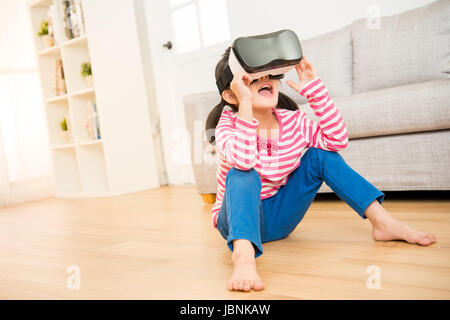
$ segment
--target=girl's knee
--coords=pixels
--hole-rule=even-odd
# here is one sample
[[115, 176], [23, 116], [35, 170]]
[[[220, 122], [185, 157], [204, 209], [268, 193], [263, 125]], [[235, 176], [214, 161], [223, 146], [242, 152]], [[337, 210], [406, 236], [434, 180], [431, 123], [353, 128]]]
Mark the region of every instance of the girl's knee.
[[237, 183], [241, 185], [248, 185], [246, 184], [256, 185], [260, 187], [262, 186], [261, 180], [259, 175], [257, 171], [253, 168], [249, 170], [241, 170], [234, 167], [233, 167], [227, 172], [225, 184], [230, 183], [230, 179], [232, 179], [233, 183]]

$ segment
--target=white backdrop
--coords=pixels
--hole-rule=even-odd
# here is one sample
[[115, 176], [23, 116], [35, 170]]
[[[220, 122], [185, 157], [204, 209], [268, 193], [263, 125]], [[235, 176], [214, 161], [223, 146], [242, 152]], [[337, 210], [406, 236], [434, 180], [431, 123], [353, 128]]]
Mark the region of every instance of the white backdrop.
[[302, 39], [307, 39], [338, 29], [347, 25], [357, 19], [368, 17], [367, 9], [373, 5], [378, 7], [382, 16], [391, 15], [425, 5], [435, 0], [341, 0], [317, 0], [313, 1], [291, 0], [279, 0], [275, 1], [271, 0], [227, 0], [228, 10], [232, 37], [270, 32], [286, 28], [291, 28], [302, 32], [297, 35]]
[[0, 205], [8, 204], [48, 197], [53, 194], [52, 166], [49, 151], [48, 141], [38, 75], [36, 68], [36, 60], [32, 42], [28, 12], [25, 0], [14, 1], [8, 0], [0, 0], [0, 127], [2, 140], [0, 144], [0, 168], [4, 168], [0, 173]]

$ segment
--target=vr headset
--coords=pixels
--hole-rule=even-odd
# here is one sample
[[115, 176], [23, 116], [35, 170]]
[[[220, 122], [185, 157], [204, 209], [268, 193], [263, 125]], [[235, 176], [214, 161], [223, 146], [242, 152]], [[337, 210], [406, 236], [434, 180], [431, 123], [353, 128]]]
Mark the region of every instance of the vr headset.
[[247, 72], [253, 81], [265, 76], [274, 79], [280, 79], [284, 77], [284, 73], [288, 72], [292, 68], [302, 60], [302, 49], [298, 37], [293, 31], [286, 29], [271, 33], [246, 37], [240, 37], [235, 40], [232, 45], [229, 58], [225, 65], [224, 70], [216, 82], [220, 95], [233, 79], [234, 75], [241, 71]]

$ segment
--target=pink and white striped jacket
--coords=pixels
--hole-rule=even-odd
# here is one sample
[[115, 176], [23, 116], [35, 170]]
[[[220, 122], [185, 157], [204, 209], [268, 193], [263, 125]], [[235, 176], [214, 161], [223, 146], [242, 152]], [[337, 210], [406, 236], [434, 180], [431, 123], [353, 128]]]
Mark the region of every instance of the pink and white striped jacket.
[[228, 170], [233, 167], [243, 170], [255, 169], [260, 176], [262, 185], [261, 194], [261, 200], [275, 195], [280, 187], [286, 184], [290, 173], [299, 166], [301, 158], [309, 147], [314, 147], [331, 151], [340, 151], [348, 146], [348, 135], [346, 126], [339, 111], [329, 96], [328, 91], [318, 76], [305, 85], [299, 94], [306, 97], [316, 116], [320, 118], [319, 123], [308, 119], [304, 111], [298, 110], [294, 111], [278, 108], [272, 108], [279, 122], [279, 137], [268, 139], [257, 134], [258, 120], [254, 118], [252, 122], [240, 118], [238, 114], [230, 110], [223, 111], [215, 131], [217, 171], [216, 175], [218, 183], [216, 201], [212, 208], [212, 225], [217, 229], [217, 217], [221, 207], [225, 189], [225, 180]]

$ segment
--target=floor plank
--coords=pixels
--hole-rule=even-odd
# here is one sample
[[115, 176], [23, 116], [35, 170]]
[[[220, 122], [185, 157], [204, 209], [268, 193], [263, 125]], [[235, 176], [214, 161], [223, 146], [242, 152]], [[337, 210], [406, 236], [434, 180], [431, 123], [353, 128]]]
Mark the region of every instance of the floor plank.
[[[319, 194], [302, 222], [288, 238], [264, 244], [264, 254], [256, 261], [266, 287], [263, 292], [233, 293], [226, 291], [226, 283], [232, 271], [229, 251], [219, 233], [211, 227], [209, 213], [212, 205], [203, 202], [194, 185], [171, 186], [108, 199], [49, 199], [0, 209], [0, 299], [439, 299], [450, 299], [450, 201], [447, 193], [431, 192], [401, 193], [387, 192], [383, 205], [394, 216], [417, 228], [435, 233], [439, 241], [430, 247], [422, 247], [401, 242], [374, 242], [371, 237], [370, 222], [362, 219], [344, 202], [332, 194]], [[81, 271], [81, 289], [72, 291], [67, 288], [67, 268], [72, 265], [79, 266]], [[372, 265], [379, 266], [381, 273], [381, 290], [368, 290], [366, 283], [368, 277], [367, 268]]]

